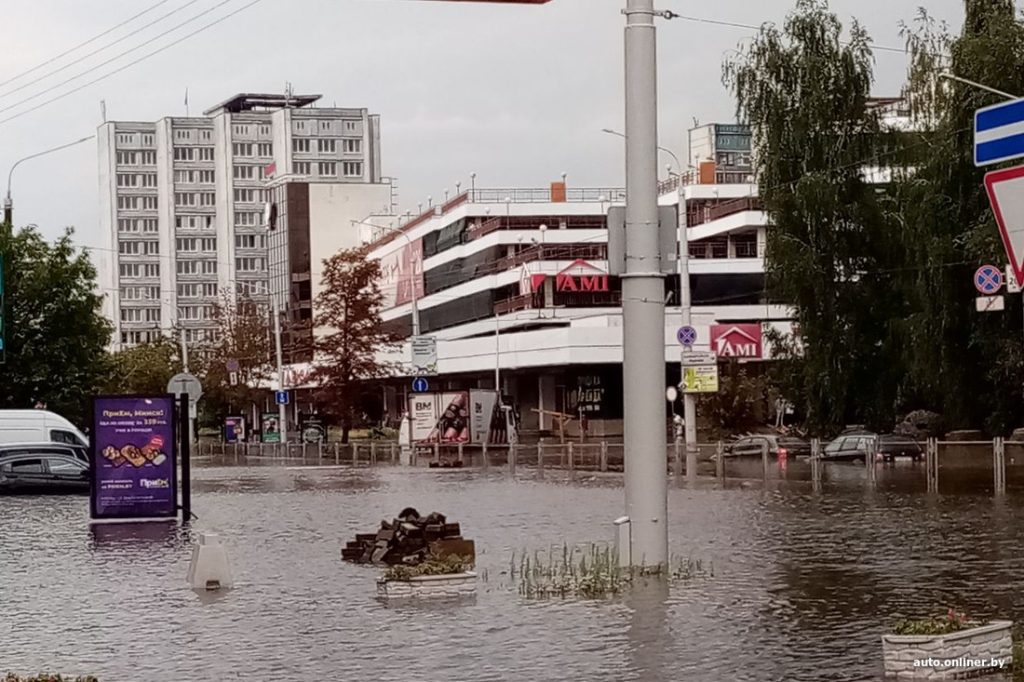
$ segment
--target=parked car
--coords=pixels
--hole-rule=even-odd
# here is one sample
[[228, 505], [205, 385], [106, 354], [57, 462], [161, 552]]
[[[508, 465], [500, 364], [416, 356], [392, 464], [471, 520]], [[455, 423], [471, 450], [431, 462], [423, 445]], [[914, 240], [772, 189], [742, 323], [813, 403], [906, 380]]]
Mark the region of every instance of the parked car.
[[87, 464], [73, 456], [29, 449], [3, 455], [0, 459], [0, 494], [65, 494], [88, 493], [90, 489], [91, 475]]
[[89, 442], [86, 436], [69, 421], [56, 413], [41, 409], [24, 409], [22, 410], [0, 410], [0, 443], [49, 442], [63, 443], [87, 447]]
[[0, 459], [13, 455], [31, 454], [50, 455], [62, 455], [72, 457], [80, 461], [88, 467], [90, 463], [88, 448], [84, 446], [60, 443], [42, 442], [23, 442], [21, 443], [0, 443]]
[[876, 460], [891, 461], [898, 457], [909, 457], [917, 461], [923, 457], [923, 452], [919, 444], [911, 438], [894, 434], [878, 434], [870, 432], [855, 432], [841, 435], [829, 443], [822, 454], [823, 459], [835, 461], [857, 461], [864, 462], [869, 451], [875, 452]]
[[725, 456], [730, 458], [735, 457], [761, 457], [762, 449], [766, 446], [770, 457], [777, 458], [781, 455], [785, 458], [802, 457], [811, 455], [810, 444], [802, 439], [790, 436], [784, 436], [773, 434], [760, 434], [742, 437], [726, 447]]

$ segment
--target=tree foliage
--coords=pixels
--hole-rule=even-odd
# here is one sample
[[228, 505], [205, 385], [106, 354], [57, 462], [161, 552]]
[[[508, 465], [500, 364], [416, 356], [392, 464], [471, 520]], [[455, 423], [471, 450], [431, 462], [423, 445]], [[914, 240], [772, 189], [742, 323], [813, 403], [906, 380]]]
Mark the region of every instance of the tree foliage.
[[0, 368], [0, 408], [31, 408], [37, 400], [46, 403], [47, 407], [80, 424], [87, 419], [90, 396], [102, 387], [107, 366], [105, 349], [113, 329], [101, 314], [101, 297], [96, 290], [96, 272], [88, 256], [74, 246], [70, 227], [56, 242], [48, 243], [34, 227], [26, 227], [14, 233], [9, 225], [0, 224], [0, 250], [4, 271], [4, 313], [6, 360]]
[[[772, 223], [767, 242], [767, 285], [770, 298], [792, 304], [802, 337], [802, 360], [794, 364], [789, 393], [803, 396], [809, 426], [821, 432], [852, 421], [880, 423], [892, 412], [896, 388], [890, 379], [893, 328], [892, 271], [896, 250], [874, 187], [864, 178], [863, 167], [874, 158], [883, 134], [879, 118], [871, 104], [872, 58], [867, 32], [854, 20], [847, 34], [824, 0], [800, 0], [781, 28], [769, 24], [762, 27], [755, 39], [724, 65], [724, 80], [736, 97], [740, 119], [751, 124], [760, 194]], [[783, 357], [796, 357], [793, 344], [781, 343]]]
[[165, 394], [169, 380], [182, 369], [179, 346], [171, 338], [163, 337], [157, 341], [146, 343], [112, 353], [109, 359], [109, 367], [104, 386], [104, 392], [112, 394]]
[[899, 289], [912, 307], [902, 329], [907, 396], [915, 406], [940, 411], [953, 427], [984, 426], [996, 433], [1020, 424], [1024, 362], [1021, 337], [1022, 317], [1018, 306], [1009, 306], [1004, 314], [978, 314], [974, 309], [973, 271], [984, 262], [1003, 263], [1005, 258], [983, 186], [983, 171], [974, 167], [972, 131], [974, 109], [1000, 102], [999, 96], [968, 85], [939, 79], [943, 70], [1006, 92], [1024, 94], [1024, 27], [1014, 14], [1013, 0], [966, 0], [964, 28], [956, 37], [922, 11], [913, 26], [903, 28], [911, 58], [908, 87], [914, 118], [928, 133], [923, 142], [928, 151], [912, 171], [905, 174], [896, 188], [904, 251], [908, 265]]
[[328, 414], [338, 417], [341, 421], [343, 442], [347, 442], [349, 432], [355, 424], [357, 408], [362, 401], [365, 381], [387, 376], [392, 367], [378, 360], [377, 352], [389, 350], [398, 339], [383, 324], [380, 314], [384, 298], [380, 288], [381, 273], [379, 261], [368, 258], [368, 250], [364, 247], [341, 251], [323, 262], [323, 289], [317, 297], [315, 317], [317, 327], [324, 329], [315, 342], [317, 358], [314, 382], [318, 384], [318, 400]]

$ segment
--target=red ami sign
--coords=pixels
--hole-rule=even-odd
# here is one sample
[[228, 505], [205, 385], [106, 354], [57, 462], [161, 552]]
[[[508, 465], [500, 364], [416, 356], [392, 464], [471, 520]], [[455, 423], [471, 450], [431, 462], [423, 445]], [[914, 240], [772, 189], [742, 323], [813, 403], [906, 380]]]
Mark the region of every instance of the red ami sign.
[[762, 358], [762, 334], [760, 324], [740, 324], [724, 325], [720, 324], [711, 326], [711, 346], [718, 357], [723, 358], [758, 359]]
[[584, 292], [609, 292], [609, 277], [607, 273], [581, 259], [579, 259], [564, 270], [556, 275], [556, 291], [569, 293]]

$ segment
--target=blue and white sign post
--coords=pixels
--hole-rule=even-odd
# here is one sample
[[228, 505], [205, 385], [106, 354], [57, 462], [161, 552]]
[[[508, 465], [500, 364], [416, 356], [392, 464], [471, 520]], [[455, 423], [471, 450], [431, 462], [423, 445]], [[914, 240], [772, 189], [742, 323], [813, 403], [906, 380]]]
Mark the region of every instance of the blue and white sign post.
[[284, 390], [279, 390], [275, 392], [275, 404], [280, 405], [289, 405], [289, 395], [288, 391]]
[[1024, 100], [1016, 99], [980, 109], [975, 112], [974, 139], [975, 137], [974, 153], [975, 165], [979, 167], [990, 165], [1018, 158], [1024, 157]]
[[412, 388], [415, 393], [424, 393], [428, 391], [429, 385], [427, 379], [423, 377], [418, 377], [413, 380], [412, 384]]
[[677, 340], [684, 348], [690, 348], [696, 344], [697, 338], [697, 332], [695, 328], [689, 325], [687, 325], [679, 328], [677, 332]]

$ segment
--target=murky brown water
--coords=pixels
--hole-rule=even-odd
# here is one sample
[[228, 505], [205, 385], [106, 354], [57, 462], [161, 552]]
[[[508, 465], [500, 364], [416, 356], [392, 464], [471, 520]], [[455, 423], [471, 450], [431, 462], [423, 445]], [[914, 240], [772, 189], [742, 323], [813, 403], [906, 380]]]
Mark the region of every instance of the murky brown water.
[[[89, 528], [85, 498], [0, 498], [0, 670], [94, 673], [104, 682], [185, 682], [191, 680], [383, 680], [388, 681], [551, 680], [663, 681], [876, 680], [881, 678], [880, 632], [900, 614], [927, 615], [955, 604], [978, 616], [1024, 618], [1024, 493], [996, 500], [948, 475], [940, 497], [925, 495], [923, 464], [880, 468], [877, 489], [865, 489], [863, 468], [829, 465], [821, 493], [814, 493], [798, 461], [765, 491], [759, 483], [699, 484], [695, 490], [673, 488], [670, 498], [672, 551], [714, 564], [714, 576], [668, 587], [655, 585], [611, 601], [525, 602], [501, 577], [513, 551], [611, 539], [610, 521], [623, 512], [620, 480], [583, 474], [573, 483], [521, 469], [515, 481], [502, 472], [371, 469], [202, 468], [195, 470], [195, 529], [219, 532], [228, 546], [239, 586], [222, 597], [202, 599], [183, 585], [190, 552], [187, 539], [156, 526]], [[374, 600], [375, 569], [344, 564], [338, 558], [343, 542], [407, 506], [443, 511], [477, 541], [480, 568], [489, 574], [474, 604], [386, 606]]]

